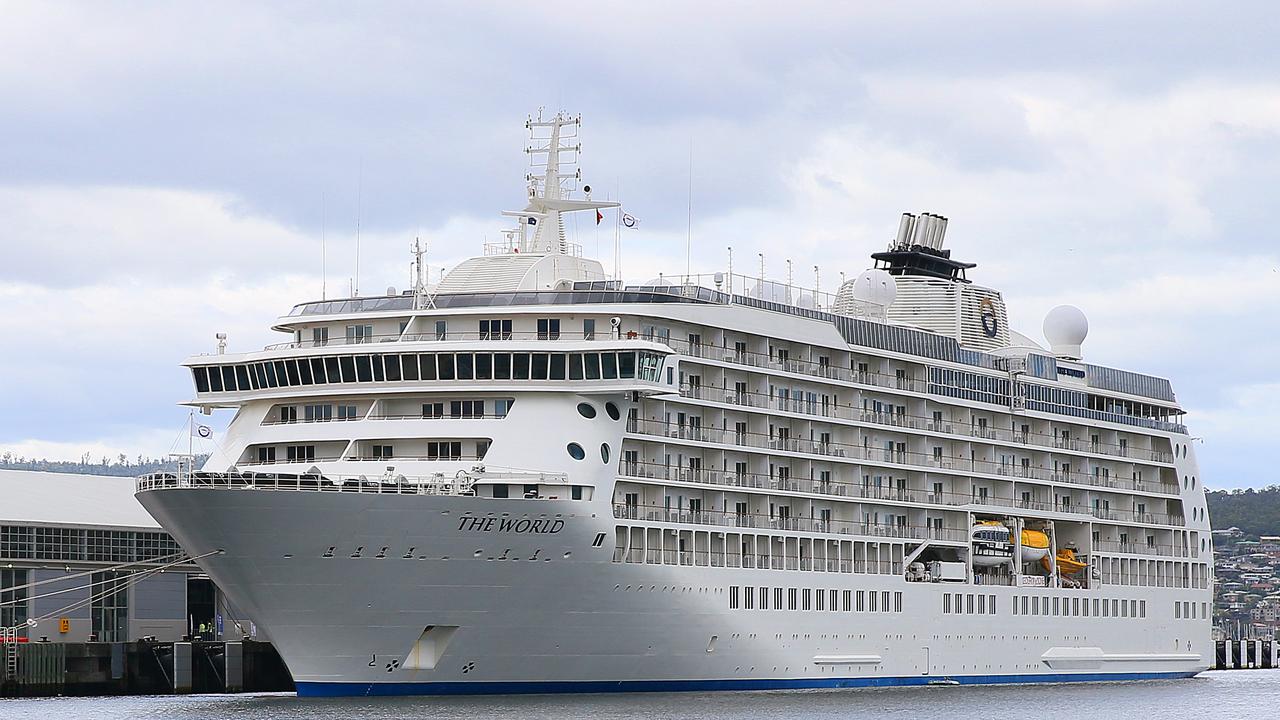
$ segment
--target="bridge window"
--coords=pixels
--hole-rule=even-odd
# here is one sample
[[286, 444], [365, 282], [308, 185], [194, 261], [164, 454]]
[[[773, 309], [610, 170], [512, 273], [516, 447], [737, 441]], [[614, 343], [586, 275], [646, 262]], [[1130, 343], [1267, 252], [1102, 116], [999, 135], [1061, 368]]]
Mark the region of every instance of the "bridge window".
[[409, 381], [494, 380], [560, 380], [589, 381], [639, 378], [650, 382], [658, 382], [664, 360], [661, 354], [607, 351], [586, 353], [452, 353], [345, 355], [296, 359], [292, 358], [248, 364], [194, 367], [191, 372], [198, 393], [229, 392], [342, 383], [372, 383]]

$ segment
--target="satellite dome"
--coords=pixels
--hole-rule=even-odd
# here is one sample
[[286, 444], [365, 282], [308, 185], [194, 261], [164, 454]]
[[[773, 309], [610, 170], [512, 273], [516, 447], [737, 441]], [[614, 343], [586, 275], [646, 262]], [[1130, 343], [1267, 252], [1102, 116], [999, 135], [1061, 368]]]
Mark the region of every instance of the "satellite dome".
[[1081, 346], [1087, 335], [1089, 327], [1087, 318], [1079, 308], [1069, 305], [1059, 305], [1046, 314], [1043, 324], [1043, 332], [1052, 352], [1055, 356], [1070, 359], [1081, 359]]
[[897, 293], [896, 280], [887, 272], [880, 269], [871, 269], [864, 272], [855, 279], [853, 286], [853, 296], [855, 300], [883, 307], [887, 307], [895, 301]]

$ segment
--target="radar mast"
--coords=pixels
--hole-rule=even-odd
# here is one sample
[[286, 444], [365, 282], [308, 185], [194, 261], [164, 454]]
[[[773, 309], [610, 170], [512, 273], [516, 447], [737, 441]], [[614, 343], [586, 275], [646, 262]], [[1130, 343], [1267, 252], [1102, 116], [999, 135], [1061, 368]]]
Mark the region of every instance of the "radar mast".
[[586, 199], [571, 199], [570, 194], [577, 191], [581, 178], [581, 170], [577, 165], [581, 144], [577, 140], [582, 118], [559, 112], [545, 121], [540, 110], [537, 118], [529, 117], [526, 122], [530, 140], [525, 150], [530, 159], [531, 171], [526, 174], [528, 205], [521, 211], [505, 211], [502, 215], [519, 218], [519, 228], [504, 232], [515, 252], [541, 254], [571, 254], [565, 233], [563, 213], [618, 207], [619, 203], [592, 200], [590, 185], [583, 185], [581, 190]]

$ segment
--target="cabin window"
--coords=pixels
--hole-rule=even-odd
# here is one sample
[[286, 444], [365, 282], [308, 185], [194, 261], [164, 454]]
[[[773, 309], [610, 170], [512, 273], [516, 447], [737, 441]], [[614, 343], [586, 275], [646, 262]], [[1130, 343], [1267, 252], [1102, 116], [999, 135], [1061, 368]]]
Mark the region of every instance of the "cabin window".
[[537, 339], [542, 340], [558, 340], [560, 336], [560, 319], [553, 319], [541, 318], [536, 321], [537, 331]]

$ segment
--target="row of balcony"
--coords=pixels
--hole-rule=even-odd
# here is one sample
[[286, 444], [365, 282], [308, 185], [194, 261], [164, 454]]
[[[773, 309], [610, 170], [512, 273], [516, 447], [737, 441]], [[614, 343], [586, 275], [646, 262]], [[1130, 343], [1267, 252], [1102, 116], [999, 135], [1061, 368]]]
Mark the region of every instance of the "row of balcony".
[[896, 412], [878, 412], [853, 406], [821, 401], [821, 397], [813, 399], [782, 398], [763, 393], [743, 392], [731, 389], [705, 387], [686, 384], [680, 388], [680, 397], [711, 401], [761, 410], [770, 410], [883, 425], [890, 427], [977, 438], [1016, 447], [1034, 446], [1080, 453], [1089, 453], [1144, 462], [1171, 464], [1173, 459], [1172, 453], [1090, 441], [1074, 440], [1056, 435], [996, 429], [987, 425], [954, 423], [950, 421]]
[[614, 503], [614, 518], [659, 522], [736, 528], [855, 535], [876, 538], [927, 539], [944, 541], [963, 542], [968, 540], [969, 529], [882, 523], [854, 522], [707, 510], [672, 509], [664, 506], [622, 503]]
[[983, 473], [1000, 477], [1031, 479], [1103, 488], [1178, 495], [1177, 485], [1067, 471], [931, 454], [884, 448], [874, 448], [825, 440], [804, 440], [782, 436], [703, 427], [699, 425], [672, 423], [656, 420], [636, 418], [628, 421], [627, 432], [636, 435], [735, 446], [851, 460], [859, 460], [943, 471], [953, 474], [965, 471]]
[[676, 467], [653, 463], [629, 462], [624, 460], [621, 469], [623, 479], [660, 480], [715, 485], [725, 487], [811, 493], [846, 499], [909, 503], [950, 507], [973, 506], [1079, 514], [1107, 520], [1126, 520], [1149, 524], [1182, 524], [1182, 516], [1157, 513], [1113, 510], [1107, 507], [1096, 507], [1081, 503], [1059, 503], [986, 494], [944, 492], [833, 481], [827, 481], [698, 468]]

